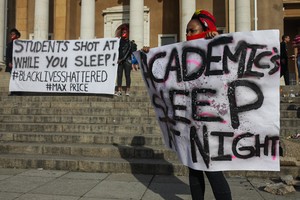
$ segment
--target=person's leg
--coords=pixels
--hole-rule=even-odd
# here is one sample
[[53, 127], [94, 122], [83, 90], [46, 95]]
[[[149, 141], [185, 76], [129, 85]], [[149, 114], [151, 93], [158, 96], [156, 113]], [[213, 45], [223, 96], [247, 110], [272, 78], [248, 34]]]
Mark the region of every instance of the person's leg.
[[117, 73], [117, 93], [115, 94], [120, 95], [121, 95], [122, 80], [123, 72], [123, 64], [119, 64], [118, 66]]
[[127, 62], [125, 62], [124, 65], [125, 74], [126, 82], [126, 95], [129, 95], [129, 93], [131, 82], [131, 71], [132, 67], [131, 69], [131, 64]]
[[199, 170], [195, 170], [191, 168], [189, 168], [189, 183], [192, 199], [193, 200], [204, 200], [205, 185], [203, 172]]
[[224, 172], [218, 171], [214, 172], [205, 172], [207, 177], [209, 181], [215, 197], [216, 199], [217, 200], [232, 200], [230, 187], [223, 173]]
[[281, 78], [284, 74], [283, 69], [284, 63], [283, 65], [281, 61], [280, 63], [280, 76]]
[[290, 85], [289, 76], [288, 64], [285, 65], [283, 70], [284, 70], [283, 74], [285, 83], [285, 85]]

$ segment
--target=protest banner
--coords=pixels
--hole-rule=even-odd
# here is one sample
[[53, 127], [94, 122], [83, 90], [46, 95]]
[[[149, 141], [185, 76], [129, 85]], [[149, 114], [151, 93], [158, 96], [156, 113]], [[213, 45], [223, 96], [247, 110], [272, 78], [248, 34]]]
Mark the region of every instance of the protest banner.
[[117, 63], [118, 57], [119, 39], [115, 38], [108, 39], [102, 38], [103, 39], [83, 40], [47, 40], [43, 41], [35, 40], [15, 40], [13, 45], [13, 68], [10, 81], [9, 91], [34, 92], [72, 93], [94, 93], [113, 94], [115, 89], [115, 83], [118, 65]]
[[279, 30], [267, 30], [265, 31], [243, 32], [221, 35], [209, 40], [201, 39], [164, 46], [150, 49], [149, 53], [135, 52], [135, 55], [139, 61], [143, 76], [150, 98], [155, 110], [166, 146], [177, 152], [179, 158], [184, 165], [200, 170], [210, 171], [229, 170], [256, 170], [279, 171], [279, 132], [280, 128], [279, 115], [279, 71], [280, 67], [279, 60]]

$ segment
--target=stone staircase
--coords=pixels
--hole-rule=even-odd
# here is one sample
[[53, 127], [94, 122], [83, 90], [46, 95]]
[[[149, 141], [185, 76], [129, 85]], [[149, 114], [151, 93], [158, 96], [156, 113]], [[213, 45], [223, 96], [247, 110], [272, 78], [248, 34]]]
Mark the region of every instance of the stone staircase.
[[57, 169], [77, 171], [158, 174], [186, 174], [186, 168], [179, 163], [175, 153], [165, 148], [161, 136], [152, 106], [139, 71], [132, 73], [132, 82], [131, 95], [119, 97], [107, 95], [100, 95], [32, 94], [28, 93], [21, 96], [8, 96], [9, 73], [0, 72], [0, 100], [1, 104], [0, 111], [0, 167]]
[[[178, 161], [176, 154], [165, 147], [162, 140], [160, 130], [151, 104], [143, 83], [140, 72], [132, 72], [132, 82], [131, 97], [124, 96], [120, 97], [105, 95], [99, 95], [35, 94], [27, 94], [20, 96], [8, 96], [8, 90], [9, 74], [2, 71], [0, 73], [0, 167], [15, 168], [36, 168], [94, 172], [132, 173], [155, 174], [166, 174], [187, 175], [187, 168]], [[290, 135], [300, 132], [299, 119], [295, 110], [285, 110], [292, 102], [300, 107], [300, 97], [284, 97], [282, 101], [281, 113], [282, 137], [286, 138]], [[299, 176], [299, 167], [288, 162], [282, 162], [281, 172], [226, 172], [228, 176], [232, 175], [249, 176], [277, 176], [282, 173]], [[300, 92], [299, 87], [295, 88]], [[283, 88], [289, 90], [291, 88]]]
[[282, 87], [281, 96], [281, 107], [280, 105], [281, 112], [280, 110], [281, 117], [280, 115], [281, 123], [281, 136], [283, 137], [287, 137], [295, 134], [300, 133], [300, 116], [297, 117], [297, 108], [300, 108], [300, 85], [296, 85], [298, 86], [286, 86]]

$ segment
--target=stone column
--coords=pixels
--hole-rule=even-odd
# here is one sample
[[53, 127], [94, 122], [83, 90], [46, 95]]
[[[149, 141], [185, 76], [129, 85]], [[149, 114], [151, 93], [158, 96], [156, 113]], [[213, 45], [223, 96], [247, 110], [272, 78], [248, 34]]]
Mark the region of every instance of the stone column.
[[143, 47], [144, 43], [144, 0], [130, 0], [130, 20], [129, 25], [130, 35], [129, 33], [130, 40], [135, 40], [138, 49], [140, 49]]
[[181, 9], [180, 26], [180, 41], [185, 41], [186, 39], [186, 27], [191, 18], [193, 14], [196, 10], [196, 1], [194, 0], [182, 0], [180, 1], [181, 5]]
[[6, 15], [5, 17], [6, 13], [6, 0], [0, 0], [0, 64], [4, 63], [4, 56], [5, 40], [5, 33], [6, 31], [5, 26], [6, 22], [5, 24]]
[[[21, 34], [21, 39], [28, 39], [30, 33], [34, 33], [34, 24], [34, 19], [31, 20], [33, 21], [29, 23], [30, 19], [29, 20], [30, 13], [34, 14], [34, 4], [35, 6], [34, 1], [29, 1], [31, 2], [30, 4], [28, 0], [15, 0], [15, 22], [15, 26], [13, 27], [10, 27], [7, 25], [9, 29], [9, 30], [14, 27], [17, 28]], [[29, 30], [30, 25], [32, 25], [32, 30]], [[9, 0], [7, 0], [7, 3], [9, 2]], [[8, 3], [7, 6], [8, 7], [9, 5]], [[29, 6], [32, 5], [33, 5], [33, 6]]]
[[67, 0], [55, 0], [54, 3], [54, 30], [53, 32], [55, 33], [54, 38], [56, 40], [64, 40], [66, 39], [67, 25], [67, 21], [68, 5]]
[[95, 0], [81, 0], [81, 18], [80, 35], [80, 39], [94, 39], [95, 37]]
[[228, 32], [230, 33], [235, 32], [235, 0], [228, 0], [229, 5], [228, 6]]
[[235, 0], [235, 12], [236, 10], [235, 20], [236, 24], [235, 25], [235, 30], [236, 32], [247, 31], [251, 31], [251, 13], [250, 0]]
[[37, 40], [48, 40], [49, 28], [49, 0], [35, 0], [35, 4], [34, 23], [34, 39]]

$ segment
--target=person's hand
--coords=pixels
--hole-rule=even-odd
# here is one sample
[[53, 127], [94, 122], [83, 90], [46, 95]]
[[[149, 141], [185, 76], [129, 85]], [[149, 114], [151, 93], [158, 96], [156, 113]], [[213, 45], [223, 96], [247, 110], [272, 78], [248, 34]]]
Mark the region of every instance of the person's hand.
[[8, 65], [11, 69], [12, 67], [12, 63], [9, 63]]
[[148, 53], [150, 51], [150, 47], [146, 46], [144, 46], [141, 50], [146, 53]]
[[208, 31], [206, 34], [205, 38], [208, 39], [214, 38], [214, 37], [219, 35], [220, 34], [216, 31]]

